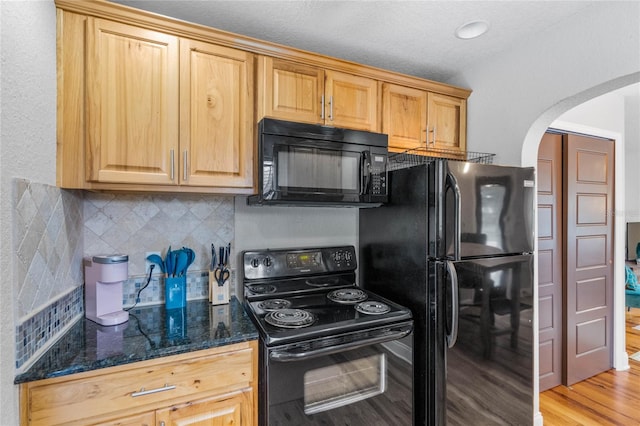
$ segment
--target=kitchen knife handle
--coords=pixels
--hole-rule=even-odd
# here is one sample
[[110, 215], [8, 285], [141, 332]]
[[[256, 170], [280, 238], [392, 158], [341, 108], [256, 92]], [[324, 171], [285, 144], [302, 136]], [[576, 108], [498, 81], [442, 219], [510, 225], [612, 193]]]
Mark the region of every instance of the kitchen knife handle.
[[173, 181], [174, 181], [175, 175], [175, 157], [173, 148], [171, 151], [170, 149], [170, 180]]
[[447, 261], [446, 264], [447, 269], [451, 282], [451, 300], [452, 304], [451, 313], [451, 329], [446, 336], [446, 339], [448, 348], [452, 348], [455, 344], [457, 340], [459, 312], [459, 304], [458, 291], [459, 289], [457, 272], [452, 261]]

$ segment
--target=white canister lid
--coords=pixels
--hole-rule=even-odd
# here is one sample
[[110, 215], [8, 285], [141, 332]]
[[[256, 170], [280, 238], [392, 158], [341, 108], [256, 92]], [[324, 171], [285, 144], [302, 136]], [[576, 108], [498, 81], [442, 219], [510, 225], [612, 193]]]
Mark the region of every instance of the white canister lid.
[[93, 262], [101, 264], [114, 264], [128, 262], [128, 255], [115, 254], [113, 255], [98, 255], [92, 257]]

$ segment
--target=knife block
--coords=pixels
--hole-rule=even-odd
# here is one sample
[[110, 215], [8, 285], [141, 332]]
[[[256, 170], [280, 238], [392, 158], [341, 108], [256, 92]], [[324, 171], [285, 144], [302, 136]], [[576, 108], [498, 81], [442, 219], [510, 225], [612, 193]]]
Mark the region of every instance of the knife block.
[[229, 279], [225, 280], [223, 284], [219, 285], [214, 275], [214, 271], [209, 271], [209, 302], [214, 305], [228, 304], [230, 300], [229, 289], [230, 284]]

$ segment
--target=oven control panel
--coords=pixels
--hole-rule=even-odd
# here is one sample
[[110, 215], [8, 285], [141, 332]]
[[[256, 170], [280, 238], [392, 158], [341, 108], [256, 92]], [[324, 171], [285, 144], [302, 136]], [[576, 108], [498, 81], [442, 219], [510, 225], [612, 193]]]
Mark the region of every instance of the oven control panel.
[[245, 279], [258, 279], [317, 274], [348, 271], [355, 271], [357, 266], [355, 248], [350, 246], [311, 249], [290, 249], [268, 250], [252, 250], [243, 252], [244, 274]]

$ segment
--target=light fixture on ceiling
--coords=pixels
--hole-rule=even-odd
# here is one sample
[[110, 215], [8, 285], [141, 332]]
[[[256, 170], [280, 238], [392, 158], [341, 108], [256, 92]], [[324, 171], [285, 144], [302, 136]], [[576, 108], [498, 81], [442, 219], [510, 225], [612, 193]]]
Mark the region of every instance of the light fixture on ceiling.
[[463, 39], [470, 39], [478, 37], [487, 32], [489, 28], [489, 24], [487, 21], [479, 20], [475, 20], [466, 23], [458, 27], [455, 32], [456, 37]]

